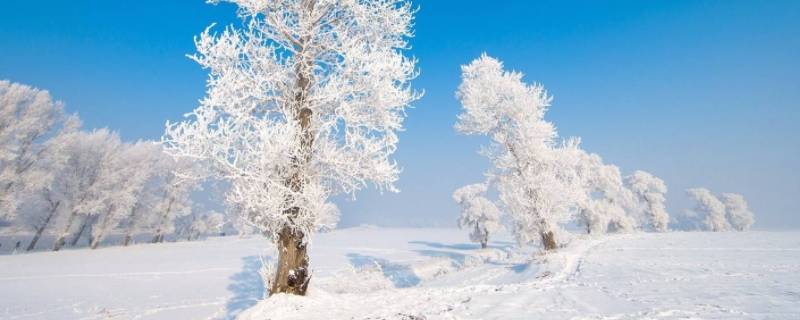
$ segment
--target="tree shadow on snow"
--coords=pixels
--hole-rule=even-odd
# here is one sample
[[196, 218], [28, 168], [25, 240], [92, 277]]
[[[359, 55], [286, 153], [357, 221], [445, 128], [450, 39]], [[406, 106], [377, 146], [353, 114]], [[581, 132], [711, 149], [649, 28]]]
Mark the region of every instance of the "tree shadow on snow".
[[[422, 241], [410, 241], [409, 244], [413, 244], [422, 245], [437, 249], [465, 250], [476, 250], [481, 249], [480, 245], [476, 243], [445, 244], [436, 242]], [[500, 241], [491, 241], [487, 247], [501, 250], [506, 249], [513, 246], [514, 244], [510, 242]]]
[[408, 265], [397, 264], [384, 259], [355, 253], [349, 253], [347, 256], [352, 266], [356, 268], [361, 268], [374, 266], [376, 265], [380, 267], [384, 277], [391, 281], [396, 288], [403, 288], [412, 287], [418, 285], [421, 280]]
[[242, 258], [243, 266], [241, 271], [230, 277], [231, 282], [227, 288], [234, 295], [226, 302], [226, 319], [235, 319], [239, 313], [253, 306], [265, 296], [266, 289], [264, 287], [264, 282], [259, 272], [262, 266], [262, 262], [259, 256], [250, 256]]
[[441, 249], [464, 250], [475, 250], [480, 249], [480, 245], [476, 244], [469, 243], [451, 244], [446, 244], [434, 242], [424, 241], [410, 241], [409, 244], [414, 244], [427, 246], [432, 248]]
[[451, 262], [456, 266], [463, 266], [466, 261], [466, 255], [459, 253], [450, 251], [430, 250], [416, 250], [414, 251], [424, 256], [436, 258], [446, 258], [453, 261]]

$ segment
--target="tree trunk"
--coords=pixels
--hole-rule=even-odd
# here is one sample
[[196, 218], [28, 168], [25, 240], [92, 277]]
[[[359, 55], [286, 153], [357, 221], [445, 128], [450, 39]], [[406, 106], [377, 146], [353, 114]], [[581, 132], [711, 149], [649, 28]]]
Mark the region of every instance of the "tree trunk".
[[270, 295], [278, 293], [282, 293], [300, 295], [305, 295], [311, 276], [308, 268], [309, 260], [307, 253], [307, 246], [304, 240], [304, 236], [300, 231], [293, 232], [288, 226], [280, 232], [277, 245], [279, 253], [279, 257], [278, 268], [270, 291]]
[[[293, 100], [294, 119], [300, 126], [299, 155], [292, 159], [291, 168], [292, 174], [285, 184], [295, 193], [302, 193], [306, 180], [306, 171], [312, 159], [312, 146], [314, 142], [314, 134], [312, 130], [313, 110], [308, 107], [307, 100], [312, 83], [314, 59], [312, 54], [308, 54], [306, 45], [311, 41], [311, 34], [306, 34], [301, 36], [296, 45], [299, 59], [295, 69], [296, 77], [294, 85], [295, 90]], [[280, 293], [299, 295], [305, 295], [311, 278], [309, 267], [309, 261], [305, 236], [302, 232], [296, 230], [290, 225], [285, 225], [279, 234], [276, 245], [279, 252], [278, 268], [271, 286], [270, 295]], [[304, 0], [302, 5], [308, 16], [313, 16], [315, 0]], [[301, 213], [300, 207], [294, 207], [284, 211], [290, 222]]]
[[66, 241], [65, 240], [66, 236], [69, 235], [69, 231], [71, 228], [77, 215], [77, 212], [73, 211], [68, 219], [67, 223], [62, 233], [58, 238], [54, 244], [53, 251], [59, 251], [64, 245]]
[[106, 228], [108, 227], [109, 220], [111, 220], [111, 216], [114, 209], [113, 205], [108, 213], [103, 218], [99, 229], [97, 234], [91, 237], [91, 246], [90, 244], [91, 249], [96, 249], [105, 237]]
[[545, 251], [549, 251], [557, 249], [557, 245], [553, 231], [547, 231], [541, 233], [542, 244], [543, 244]]
[[61, 202], [57, 202], [51, 210], [43, 223], [37, 228], [36, 233], [29, 245], [26, 249], [26, 251], [30, 251], [34, 249], [41, 236], [43, 232], [49, 224], [57, 209]]
[[[167, 209], [159, 221], [158, 227], [152, 240], [151, 243], [156, 243], [163, 242], [164, 236], [163, 226], [167, 218], [170, 213], [175, 200], [175, 198], [171, 197], [169, 203], [168, 201], [168, 205]], [[165, 196], [166, 198], [166, 193]]]
[[83, 221], [83, 222], [77, 234], [70, 243], [70, 246], [76, 246], [86, 229], [93, 219], [90, 217], [86, 217]]
[[124, 246], [128, 246], [131, 242], [133, 234], [135, 229], [136, 223], [135, 221], [138, 204], [131, 209], [131, 213], [129, 216], [129, 223], [128, 227], [126, 231], [126, 234], [124, 242]]
[[475, 228], [474, 232], [476, 236], [476, 237], [480, 237], [479, 241], [482, 249], [484, 249], [487, 247], [488, 237], [488, 231], [486, 230], [482, 230], [479, 223], [475, 222]]

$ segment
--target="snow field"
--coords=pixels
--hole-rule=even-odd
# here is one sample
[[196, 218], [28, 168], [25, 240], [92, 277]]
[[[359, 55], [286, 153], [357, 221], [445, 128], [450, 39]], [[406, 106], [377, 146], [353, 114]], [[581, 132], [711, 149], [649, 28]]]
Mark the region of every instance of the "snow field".
[[490, 243], [486, 250], [468, 242], [464, 231], [453, 229], [397, 229], [358, 227], [317, 235], [312, 250], [313, 279], [308, 297], [277, 295], [263, 301], [265, 289], [260, 274], [263, 254], [271, 251], [264, 238], [212, 238], [205, 241], [160, 244], [0, 256], [0, 319], [455, 319], [797, 319], [800, 312], [800, 232], [690, 233], [636, 234], [575, 238], [568, 247], [544, 256], [534, 249], [518, 250], [505, 235]]

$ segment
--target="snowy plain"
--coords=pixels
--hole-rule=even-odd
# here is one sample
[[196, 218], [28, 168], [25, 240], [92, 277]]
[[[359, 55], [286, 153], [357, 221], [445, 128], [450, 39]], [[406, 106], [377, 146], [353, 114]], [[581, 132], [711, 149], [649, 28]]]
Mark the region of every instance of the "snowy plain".
[[264, 301], [265, 289], [259, 271], [271, 248], [263, 238], [220, 237], [199, 241], [88, 250], [84, 249], [0, 256], [0, 319], [464, 319], [800, 319], [800, 232], [705, 233], [701, 232], [644, 233], [578, 238], [556, 253], [544, 255], [535, 250], [518, 250], [507, 236], [497, 237], [486, 250], [468, 242], [466, 233], [456, 229], [402, 229], [358, 227], [316, 235], [311, 253], [314, 275], [308, 297], [276, 296]]

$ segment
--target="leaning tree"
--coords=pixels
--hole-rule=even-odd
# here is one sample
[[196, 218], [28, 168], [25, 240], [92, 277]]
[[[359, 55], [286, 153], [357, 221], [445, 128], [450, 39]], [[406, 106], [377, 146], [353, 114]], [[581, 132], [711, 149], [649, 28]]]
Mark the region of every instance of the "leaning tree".
[[688, 196], [696, 202], [696, 205], [693, 214], [703, 217], [703, 223], [708, 230], [716, 232], [729, 231], [732, 227], [725, 217], [726, 211], [725, 204], [718, 199], [711, 191], [705, 188], [692, 188], [686, 190]]
[[167, 124], [164, 142], [175, 156], [193, 158], [207, 162], [217, 178], [227, 181], [231, 187], [226, 197], [229, 204], [241, 209], [246, 219], [275, 242], [279, 253], [278, 265], [270, 293], [305, 294], [311, 276], [307, 252], [310, 235], [317, 230], [322, 215], [337, 211], [325, 209], [328, 198], [337, 194], [352, 194], [370, 184], [392, 192], [400, 170], [391, 157], [395, 150], [407, 106], [419, 96], [408, 85], [416, 75], [415, 60], [403, 55], [411, 35], [414, 10], [408, 2], [397, 0], [230, 0], [239, 6], [241, 25], [225, 27], [221, 32], [211, 32], [211, 26], [196, 39], [198, 53], [191, 58], [210, 71], [207, 95], [183, 123]]
[[754, 223], [754, 215], [743, 196], [739, 194], [731, 193], [723, 193], [721, 196], [721, 200], [726, 208], [726, 214], [733, 229], [740, 231], [748, 231]]
[[518, 242], [522, 244], [539, 240], [546, 250], [555, 250], [558, 246], [557, 233], [561, 232], [560, 225], [570, 221], [579, 202], [585, 195], [581, 177], [575, 169], [580, 161], [580, 151], [577, 140], [569, 140], [562, 144], [556, 142], [557, 134], [555, 128], [551, 123], [544, 120], [544, 115], [552, 100], [540, 84], [529, 85], [523, 82], [521, 73], [505, 71], [502, 62], [484, 55], [462, 68], [462, 81], [457, 94], [463, 108], [455, 128], [462, 134], [487, 136], [491, 142], [484, 152], [492, 162], [493, 166], [488, 175], [495, 181], [501, 203], [513, 221], [513, 230]]

